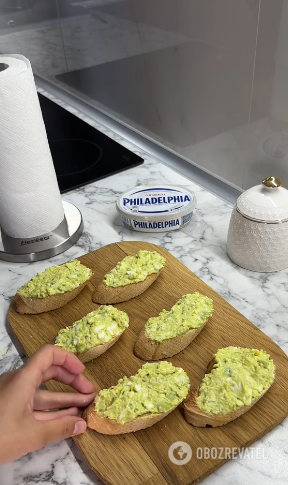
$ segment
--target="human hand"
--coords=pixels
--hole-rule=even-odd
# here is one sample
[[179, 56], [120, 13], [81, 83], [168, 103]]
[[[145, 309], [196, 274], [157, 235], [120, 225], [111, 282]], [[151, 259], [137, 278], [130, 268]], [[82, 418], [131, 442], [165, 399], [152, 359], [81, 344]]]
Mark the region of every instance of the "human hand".
[[[0, 464], [15, 460], [52, 442], [80, 434], [86, 430], [86, 422], [80, 417], [78, 408], [88, 406], [95, 397], [95, 386], [83, 376], [84, 366], [73, 354], [53, 345], [46, 345], [32, 356], [27, 363], [17, 370], [3, 374], [0, 378]], [[39, 389], [39, 385], [51, 379], [57, 380], [72, 387], [79, 392], [55, 392]]]

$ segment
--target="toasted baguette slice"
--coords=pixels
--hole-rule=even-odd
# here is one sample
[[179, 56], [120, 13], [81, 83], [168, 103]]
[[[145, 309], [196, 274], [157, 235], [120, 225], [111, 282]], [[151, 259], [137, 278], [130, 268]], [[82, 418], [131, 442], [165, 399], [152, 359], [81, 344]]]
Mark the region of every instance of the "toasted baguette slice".
[[[198, 406], [196, 399], [199, 394], [200, 387], [191, 389], [189, 394], [187, 398], [182, 405], [184, 411], [184, 415], [187, 422], [196, 427], [217, 427], [225, 425], [230, 422], [242, 415], [246, 412], [258, 401], [259, 401], [271, 386], [256, 399], [254, 399], [250, 405], [245, 405], [235, 410], [225, 414], [208, 414], [201, 410]], [[211, 372], [216, 362], [213, 358], [207, 366], [207, 373]]]
[[150, 427], [164, 418], [176, 408], [171, 409], [169, 412], [157, 414], [152, 414], [140, 417], [137, 418], [129, 422], [122, 424], [110, 419], [101, 417], [95, 410], [95, 401], [86, 409], [84, 417], [87, 422], [87, 426], [101, 434], [110, 435], [115, 435], [124, 434], [137, 431], [143, 429]]
[[[96, 288], [92, 296], [93, 302], [100, 304], [111, 304], [124, 302], [140, 295], [157, 279], [166, 262], [165, 258], [156, 251], [140, 250], [137, 254], [123, 258], [119, 263], [105, 275], [101, 283]], [[146, 265], [146, 274], [150, 272], [144, 281], [141, 281], [137, 283], [131, 283], [127, 275], [131, 274], [137, 275], [137, 270], [141, 268]], [[110, 285], [115, 282], [115, 276], [119, 275], [119, 270], [122, 278], [124, 274], [124, 285], [115, 287]], [[152, 273], [152, 271], [157, 271], [157, 273]], [[106, 284], [107, 280], [111, 284]]]
[[75, 353], [75, 354], [82, 363], [85, 363], [90, 361], [98, 357], [104, 353], [118, 341], [122, 334], [115, 337], [109, 342], [105, 344], [99, 345], [95, 347], [89, 349], [84, 352], [80, 353]]
[[[162, 368], [166, 372], [167, 366], [173, 367], [179, 380], [179, 375], [184, 386], [183, 391], [183, 397], [179, 399], [177, 404], [175, 401], [173, 407], [168, 411], [160, 413], [149, 413], [139, 416], [130, 421], [124, 423], [120, 423], [115, 419], [111, 419], [101, 415], [96, 411], [97, 402], [99, 402], [100, 396], [99, 391], [97, 394], [95, 400], [87, 409], [84, 416], [87, 421], [88, 427], [102, 434], [113, 435], [123, 434], [133, 432], [150, 427], [164, 418], [174, 410], [185, 398], [188, 392], [190, 385], [188, 376], [182, 368], [175, 368], [170, 362], [163, 362], [156, 363], [146, 363], [139, 370], [135, 377], [140, 375], [140, 381], [143, 380], [142, 384], [138, 390], [140, 393], [142, 385], [145, 385], [147, 379], [150, 379], [146, 376], [151, 376], [150, 384], [146, 384], [150, 390], [154, 388], [154, 392], [158, 393], [157, 389], [158, 381], [154, 379], [154, 372], [160, 371], [160, 376]], [[117, 385], [112, 387], [111, 389], [116, 391], [116, 396], [121, 396], [121, 385], [123, 385], [123, 381], [125, 381], [124, 386], [130, 385], [133, 386], [133, 376], [129, 378], [123, 378]], [[147, 399], [146, 389], [144, 387], [143, 392], [143, 399]], [[169, 395], [169, 385], [167, 385], [167, 391]], [[172, 377], [171, 377], [173, 385], [175, 385]], [[120, 388], [116, 387], [120, 384]]]
[[60, 294], [44, 297], [46, 298], [40, 298], [26, 297], [22, 296], [17, 293], [15, 297], [16, 311], [21, 314], [37, 314], [54, 310], [61, 307], [65, 305], [76, 297], [83, 289], [86, 285], [89, 280], [87, 281], [71, 291]]
[[[16, 311], [21, 314], [37, 314], [50, 311], [62, 307], [76, 297], [81, 292], [93, 275], [93, 272], [78, 260], [74, 260], [59, 266], [53, 266], [49, 268], [42, 273], [39, 273], [19, 289], [15, 298]], [[51, 290], [55, 284], [63, 276], [68, 276], [69, 280], [76, 282], [77, 273], [80, 268], [84, 273], [84, 278], [82, 277], [80, 281], [86, 280], [84, 282], [72, 290], [63, 293], [55, 294], [43, 297], [36, 296], [25, 296], [25, 293], [29, 295], [31, 291], [25, 291], [25, 288], [30, 290], [32, 285], [32, 295], [35, 288], [34, 285], [39, 289], [39, 284], [47, 290], [47, 289]], [[59, 289], [56, 285], [55, 290]]]
[[[84, 363], [94, 359], [101, 355], [114, 345], [124, 332], [129, 326], [129, 317], [127, 313], [111, 306], [103, 306], [89, 313], [69, 326], [60, 330], [55, 340], [54, 344], [73, 353]], [[90, 338], [89, 343], [90, 347], [80, 353], [78, 345], [79, 343], [79, 335], [85, 338], [86, 346], [88, 343], [86, 337]], [[105, 340], [105, 332], [111, 340], [107, 342], [103, 343], [103, 337]], [[100, 340], [99, 336], [101, 332], [104, 332]]]
[[197, 336], [205, 326], [209, 319], [200, 327], [196, 329], [192, 329], [188, 331], [184, 334], [176, 337], [159, 342], [151, 340], [147, 337], [145, 332], [145, 328], [141, 331], [135, 344], [134, 348], [134, 352], [136, 356], [144, 360], [157, 360], [173, 356], [177, 354], [187, 347]]
[[92, 302], [100, 304], [112, 304], [124, 302], [136, 297], [143, 293], [158, 277], [162, 269], [158, 273], [154, 273], [150, 275], [142, 282], [137, 283], [133, 283], [128, 285], [117, 287], [107, 287], [103, 282], [98, 286], [96, 288], [92, 296]]
[[[172, 307], [170, 311], [164, 310], [156, 317], [151, 317], [146, 323], [144, 328], [139, 335], [134, 348], [134, 352], [137, 357], [146, 360], [157, 360], [176, 355], [184, 349], [192, 342], [205, 326], [213, 312], [213, 304], [211, 299], [196, 292], [192, 294], [183, 295]], [[187, 324], [188, 320], [195, 318], [197, 320], [191, 320], [191, 324], [198, 325], [197, 328], [189, 328]], [[179, 328], [183, 328], [182, 325], [187, 325], [185, 328], [186, 332], [178, 335]], [[158, 334], [159, 340], [151, 338]]]

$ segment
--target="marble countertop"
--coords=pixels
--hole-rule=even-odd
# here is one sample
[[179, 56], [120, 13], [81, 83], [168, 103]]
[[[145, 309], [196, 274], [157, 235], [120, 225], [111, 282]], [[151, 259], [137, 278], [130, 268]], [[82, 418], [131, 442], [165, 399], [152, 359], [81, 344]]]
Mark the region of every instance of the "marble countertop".
[[[49, 266], [62, 263], [116, 241], [143, 240], [160, 245], [170, 252], [280, 346], [288, 354], [288, 302], [287, 298], [288, 284], [288, 270], [272, 274], [253, 273], [236, 267], [226, 255], [226, 239], [231, 210], [231, 206], [164, 165], [137, 147], [81, 113], [39, 89], [43, 93], [132, 151], [143, 157], [145, 161], [143, 165], [93, 183], [65, 194], [63, 198], [75, 204], [82, 212], [85, 223], [84, 233], [75, 246], [50, 260], [29, 264], [8, 263], [0, 261], [0, 374], [22, 364], [23, 353], [14, 341], [6, 319], [10, 301], [18, 288], [34, 275]], [[188, 187], [195, 192], [198, 202], [192, 221], [184, 229], [174, 232], [152, 234], [148, 233], [131, 232], [123, 226], [115, 210], [115, 203], [119, 194], [136, 185], [170, 183]], [[0, 485], [31, 485], [42, 483], [46, 485], [98, 485], [102, 483], [89, 468], [84, 458], [70, 439], [52, 445], [12, 463], [0, 467]], [[286, 484], [288, 480], [288, 418], [282, 424], [252, 446], [254, 451], [247, 456], [232, 460], [202, 481], [203, 485], [244, 485], [252, 483], [266, 485]]]

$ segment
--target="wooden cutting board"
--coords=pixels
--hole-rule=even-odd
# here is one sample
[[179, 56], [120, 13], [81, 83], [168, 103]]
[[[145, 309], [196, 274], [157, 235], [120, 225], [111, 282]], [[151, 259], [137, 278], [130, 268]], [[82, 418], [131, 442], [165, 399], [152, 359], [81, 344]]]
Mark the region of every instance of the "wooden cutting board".
[[[86, 364], [86, 376], [104, 388], [115, 384], [122, 376], [135, 374], [144, 362], [133, 355], [133, 347], [137, 336], [150, 316], [156, 316], [163, 308], [168, 309], [184, 294], [200, 291], [214, 300], [214, 315], [193, 343], [178, 355], [168, 360], [177, 366], [182, 366], [188, 374], [193, 387], [198, 385], [213, 354], [220, 348], [232, 345], [266, 350], [276, 363], [276, 380], [272, 387], [254, 407], [241, 417], [221, 428], [194, 428], [185, 421], [180, 408], [176, 410], [163, 420], [152, 427], [135, 433], [119, 436], [104, 436], [90, 430], [75, 439], [93, 470], [108, 485], [131, 485], [188, 485], [197, 483], [228, 460], [219, 458], [197, 459], [197, 448], [241, 448], [252, 444], [280, 423], [288, 413], [288, 360], [284, 352], [270, 339], [163, 248], [145, 242], [124, 242], [110, 245], [79, 258], [81, 262], [92, 269], [94, 273], [92, 281], [77, 298], [60, 309], [39, 315], [20, 315], [16, 313], [14, 300], [9, 308], [9, 322], [15, 334], [22, 344], [28, 357], [44, 344], [53, 342], [59, 330], [77, 320], [99, 306], [91, 302], [93, 284], [98, 284], [106, 273], [127, 255], [133, 255], [141, 249], [156, 250], [167, 259], [166, 266], [157, 280], [145, 293], [130, 301], [114, 306], [127, 312], [130, 318], [130, 326], [115, 345], [105, 354]], [[168, 449], [175, 441], [184, 441], [191, 446], [193, 454], [191, 461], [182, 467], [174, 464], [168, 459]], [[46, 387], [51, 390], [64, 390], [69, 388], [51, 380]]]

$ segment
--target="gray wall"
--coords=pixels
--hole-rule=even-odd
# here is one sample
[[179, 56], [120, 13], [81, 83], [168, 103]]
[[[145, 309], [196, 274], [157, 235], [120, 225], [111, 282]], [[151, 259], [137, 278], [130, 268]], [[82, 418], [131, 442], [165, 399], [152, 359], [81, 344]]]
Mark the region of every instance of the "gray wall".
[[288, 0], [0, 0], [0, 53], [22, 53], [30, 59], [36, 73], [90, 102], [100, 109], [199, 166], [234, 185], [245, 188], [258, 183], [269, 174], [279, 176], [288, 188]]

